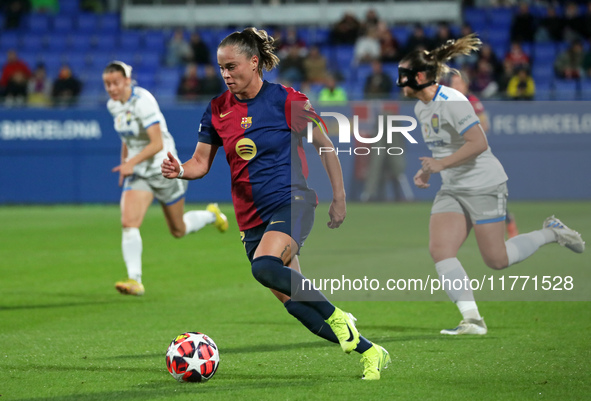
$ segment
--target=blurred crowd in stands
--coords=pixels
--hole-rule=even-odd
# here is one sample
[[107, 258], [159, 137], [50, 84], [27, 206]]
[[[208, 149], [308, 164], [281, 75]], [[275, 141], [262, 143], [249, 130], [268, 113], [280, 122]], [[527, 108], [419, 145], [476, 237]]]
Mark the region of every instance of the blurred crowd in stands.
[[[555, 99], [562, 100], [591, 99], [591, 2], [511, 1], [474, 0], [464, 1], [463, 20], [461, 24], [440, 23], [434, 26], [421, 24], [394, 26], [382, 20], [372, 8], [361, 18], [346, 12], [333, 27], [264, 27], [276, 40], [277, 53], [281, 60], [278, 70], [265, 75], [266, 79], [295, 87], [321, 102], [339, 102], [362, 99], [397, 99], [401, 95], [395, 83], [397, 76], [397, 63], [402, 56], [415, 49], [432, 49], [454, 39], [476, 31], [485, 43], [480, 52], [456, 59], [451, 66], [460, 70], [468, 83], [470, 91], [484, 99], [547, 100]], [[27, 36], [27, 29], [21, 21], [29, 14], [60, 14], [62, 4], [56, 0], [0, 0], [3, 23], [0, 38], [1, 49], [5, 53], [0, 81], [0, 90], [5, 106], [70, 106], [76, 104], [80, 95], [97, 95], [98, 90], [86, 91], [91, 86], [71, 64], [60, 65], [50, 76], [42, 60], [32, 64], [19, 58], [20, 47], [8, 48], [2, 43], [4, 33], [18, 30], [20, 37]], [[218, 28], [190, 30], [175, 27], [168, 32], [162, 50], [158, 56], [158, 76], [170, 75], [161, 86], [138, 79], [138, 84], [154, 92], [156, 96], [169, 95], [184, 103], [207, 100], [225, 90], [215, 61], [216, 45], [221, 37], [213, 34]], [[76, 2], [80, 13], [101, 13], [106, 5], [100, 0]], [[93, 81], [95, 86], [100, 82], [100, 70], [95, 69]], [[129, 35], [133, 29], [121, 29], [117, 34], [121, 37]], [[233, 31], [227, 28], [223, 34]]]

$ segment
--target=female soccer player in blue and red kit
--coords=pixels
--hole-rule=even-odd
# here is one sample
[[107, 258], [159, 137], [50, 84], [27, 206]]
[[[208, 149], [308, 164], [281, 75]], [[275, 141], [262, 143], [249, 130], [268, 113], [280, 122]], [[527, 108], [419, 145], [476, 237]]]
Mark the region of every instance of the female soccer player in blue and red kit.
[[[219, 146], [223, 146], [231, 170], [232, 196], [237, 220], [248, 257], [251, 262], [253, 276], [283, 302], [287, 310], [316, 335], [341, 345], [346, 354], [354, 350], [361, 354], [364, 366], [363, 379], [377, 380], [391, 359], [386, 350], [360, 336], [355, 326], [353, 316], [332, 305], [319, 290], [302, 285], [305, 279], [300, 272], [297, 254], [312, 228], [317, 200], [316, 193], [306, 185], [307, 167], [302, 145], [309, 117], [319, 119], [305, 95], [290, 88], [262, 80], [263, 66], [268, 72], [280, 62], [273, 52], [273, 40], [265, 31], [249, 28], [243, 31], [230, 34], [218, 46], [217, 56], [221, 74], [229, 90], [211, 101], [201, 121], [198, 143], [193, 157], [181, 166], [172, 153], [163, 161], [162, 172], [165, 178], [199, 179], [208, 173]], [[346, 217], [345, 194], [340, 164], [335, 152], [323, 152], [321, 158], [333, 188], [333, 200], [329, 208], [330, 228], [338, 228]], [[316, 148], [334, 146], [325, 133], [316, 128], [313, 133], [313, 143]]]

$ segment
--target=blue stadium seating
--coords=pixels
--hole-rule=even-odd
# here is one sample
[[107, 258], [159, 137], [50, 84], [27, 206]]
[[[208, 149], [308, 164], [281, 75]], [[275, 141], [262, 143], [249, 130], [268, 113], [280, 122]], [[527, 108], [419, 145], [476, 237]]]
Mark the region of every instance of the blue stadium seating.
[[570, 43], [566, 42], [558, 42], [556, 48], [557, 46], [557, 50], [556, 54], [558, 55], [568, 49], [570, 45]]
[[62, 55], [65, 61], [65, 64], [69, 65], [72, 71], [79, 72], [85, 69], [87, 64], [88, 64], [86, 55], [85, 53], [71, 52], [67, 52]]
[[134, 63], [137, 69], [140, 67], [145, 70], [150, 70], [155, 73], [161, 65], [161, 59], [160, 52], [151, 51], [146, 49], [145, 51], [139, 52], [134, 55]]
[[50, 17], [46, 14], [33, 13], [28, 15], [24, 16], [23, 20], [21, 23], [24, 28], [27, 32], [34, 33], [45, 33], [49, 32], [51, 24], [50, 23]]
[[297, 28], [297, 37], [298, 39], [303, 41], [306, 43], [311, 43], [312, 32], [312, 29], [308, 27], [305, 27], [301, 28]]
[[394, 85], [396, 91], [397, 85], [396, 87], [396, 82], [398, 79], [398, 65], [394, 63], [387, 63], [383, 64], [383, 71], [389, 75]]
[[69, 45], [69, 38], [67, 34], [63, 34], [53, 33], [48, 37], [47, 48], [47, 53], [59, 53], [65, 51]]
[[591, 100], [591, 79], [587, 78], [584, 78], [580, 83], [581, 95], [581, 99], [587, 100]]
[[231, 28], [222, 28], [217, 31], [218, 39], [218, 44], [226, 37], [231, 34], [237, 31], [237, 29]]
[[346, 73], [350, 68], [353, 62], [354, 56], [354, 47], [347, 45], [339, 45], [334, 47], [333, 52], [334, 50], [332, 61], [333, 66], [336, 70], [340, 69], [342, 73]]
[[119, 35], [115, 33], [104, 33], [95, 36], [93, 41], [95, 46], [97, 50], [101, 51], [108, 50], [113, 50], [119, 47]]
[[470, 24], [474, 29], [478, 27], [482, 27], [487, 25], [488, 19], [486, 9], [468, 7], [463, 10], [463, 16], [464, 22]]
[[105, 33], [118, 33], [120, 29], [120, 15], [117, 13], [106, 13], [100, 16], [99, 27], [100, 30]]
[[87, 13], [83, 13], [78, 15], [76, 27], [79, 32], [95, 32], [99, 30], [99, 18], [97, 14]]
[[121, 50], [127, 52], [131, 52], [136, 51], [141, 48], [143, 48], [143, 40], [142, 42], [143, 34], [135, 30], [125, 30], [121, 32], [120, 37], [119, 45]]
[[532, 76], [537, 85], [538, 83], [543, 82], [551, 82], [554, 77], [554, 71], [552, 65], [539, 65], [535, 64], [532, 70]]
[[535, 43], [533, 47], [534, 60], [536, 64], [542, 64], [553, 63], [556, 56], [557, 52], [556, 44], [552, 42], [545, 42], [543, 43]]
[[137, 69], [135, 69], [133, 73], [134, 78], [137, 80], [139, 86], [146, 88], [155, 86], [156, 81], [155, 76], [155, 75], [152, 71], [148, 71]]
[[44, 52], [41, 57], [42, 62], [44, 63], [46, 68], [47, 76], [52, 77], [57, 76], [60, 68], [63, 64], [64, 60], [62, 56], [58, 53], [52, 52]]
[[211, 30], [201, 29], [203, 30], [199, 30], [199, 34], [201, 38], [202, 41], [207, 45], [210, 50], [210, 52], [214, 52], [214, 49], [216, 49], [218, 44], [218, 38], [216, 33]]
[[178, 81], [175, 85], [171, 85], [167, 83], [160, 83], [154, 86], [153, 90], [153, 94], [160, 99], [164, 98], [165, 99], [174, 99], [177, 93]]
[[364, 83], [356, 81], [352, 81], [354, 82], [348, 82], [343, 85], [342, 85], [345, 89], [347, 93], [348, 99], [349, 100], [356, 100], [363, 99], [364, 97]]
[[[20, 29], [11, 31], [0, 31], [0, 62], [4, 62], [6, 51], [12, 48], [17, 49], [22, 58], [32, 66], [41, 59], [46, 63], [49, 75], [55, 74], [64, 60], [85, 79], [92, 81], [84, 93], [105, 94], [102, 85], [96, 82], [106, 64], [114, 59], [122, 59], [132, 65], [146, 86], [150, 86], [168, 96], [174, 96], [178, 82], [184, 68], [166, 68], [162, 62], [166, 52], [166, 43], [174, 31], [158, 29], [144, 30], [121, 28], [120, 13], [93, 14], [79, 11], [79, 0], [61, 0], [59, 15], [33, 13], [24, 17]], [[532, 75], [536, 83], [536, 99], [574, 100], [581, 96], [585, 99], [591, 99], [591, 82], [585, 80], [580, 83], [556, 79], [553, 68], [554, 61], [558, 53], [566, 48], [569, 44], [548, 42], [521, 45], [532, 61]], [[331, 70], [341, 74], [345, 80], [342, 84], [353, 98], [362, 96], [363, 86], [370, 71], [369, 65], [353, 67], [353, 46], [334, 46], [329, 43], [331, 27], [302, 26], [297, 28], [299, 37], [310, 45], [320, 43], [321, 52], [327, 59]], [[466, 7], [463, 12], [464, 21], [470, 24], [486, 43], [490, 44], [498, 58], [504, 58], [510, 43], [510, 28], [515, 8], [489, 8], [483, 9]], [[203, 40], [210, 48], [212, 65], [217, 65], [216, 48], [220, 40], [236, 30], [233, 28], [199, 28]], [[412, 32], [412, 25], [396, 25], [391, 28], [393, 35], [403, 47]], [[384, 69], [395, 82], [397, 75], [397, 65], [384, 65]], [[265, 73], [265, 80], [277, 81], [278, 70]], [[536, 16], [546, 15], [543, 7], [536, 6], [531, 8]], [[427, 37], [435, 34], [436, 26], [425, 26]], [[457, 35], [461, 27], [452, 25], [452, 32]], [[201, 78], [205, 72], [202, 66], [198, 71]], [[0, 30], [4, 20], [0, 14]]]
[[396, 26], [391, 29], [391, 32], [393, 36], [398, 42], [402, 47], [404, 45], [403, 44], [407, 42], [408, 38], [411, 36], [412, 32], [412, 28], [408, 26], [404, 25], [400, 25], [402, 26]]
[[95, 97], [102, 102], [105, 102], [107, 97], [102, 80], [102, 77], [99, 76], [98, 78], [89, 78], [83, 81], [82, 94], [88, 96]]
[[165, 48], [165, 41], [164, 34], [160, 31], [150, 30], [145, 32], [144, 39], [145, 47], [153, 51], [163, 52]]
[[323, 89], [324, 85], [322, 84], [311, 84], [310, 87], [310, 93], [309, 97], [316, 98], [321, 90]]
[[25, 62], [28, 66], [32, 67], [36, 65], [41, 59], [38, 52], [34, 51], [30, 52], [24, 51], [19, 51], [18, 54], [19, 58]]
[[310, 37], [310, 41], [309, 45], [316, 44], [328, 43], [330, 40], [330, 29], [328, 28], [320, 27], [316, 27]]
[[159, 71], [157, 81], [159, 86], [163, 86], [174, 87], [175, 91], [179, 83], [180, 79], [180, 75], [178, 69], [172, 69], [164, 68]]
[[452, 36], [456, 38], [460, 37], [461, 31], [461, 26], [460, 26], [456, 24], [453, 24], [449, 26]]
[[62, 14], [59, 14], [54, 17], [53, 22], [53, 31], [61, 33], [70, 33], [73, 28], [73, 20], [71, 16]]
[[425, 36], [428, 37], [432, 38], [433, 37], [437, 34], [437, 31], [438, 27], [433, 25], [424, 25], [423, 28]]
[[530, 4], [529, 8], [530, 12], [535, 18], [539, 18], [540, 19], [546, 17], [547, 15], [546, 9], [547, 7], [543, 5]]
[[368, 77], [368, 76], [372, 75], [372, 68], [371, 64], [360, 64], [356, 69], [356, 73], [354, 77], [353, 79], [358, 87], [359, 85], [362, 89], [363, 88]]
[[507, 30], [510, 28], [513, 18], [514, 10], [510, 8], [491, 8], [489, 11], [489, 18], [490, 26], [494, 29], [498, 29], [503, 28]]
[[[499, 29], [489, 30], [487, 37], [487, 43], [489, 43], [493, 49], [493, 50], [502, 48], [506, 50], [508, 49], [510, 42], [510, 37], [508, 31]], [[501, 57], [505, 54], [499, 54], [495, 52], [497, 56]]]
[[568, 80], [556, 79], [554, 82], [554, 99], [564, 101], [573, 101], [578, 99], [578, 93], [577, 82], [573, 80]]
[[89, 65], [95, 68], [103, 68], [107, 66], [112, 60], [116, 58], [114, 54], [110, 51], [94, 51], [87, 53], [87, 57], [90, 61]]
[[553, 94], [552, 85], [550, 82], [546, 83], [542, 83], [536, 82], [536, 86], [535, 91], [534, 100], [541, 101], [548, 101], [552, 100]]
[[79, 5], [79, 0], [61, 0], [59, 1], [60, 9], [60, 14], [63, 14], [68, 16], [73, 15], [74, 15], [80, 12]]
[[7, 50], [12, 49], [17, 50], [20, 46], [20, 38], [16, 32], [3, 32], [0, 38], [0, 47], [2, 50], [2, 52], [6, 52]]
[[69, 45], [69, 49], [76, 51], [82, 51], [84, 52], [90, 50], [93, 46], [93, 41], [92, 34], [79, 32], [70, 36]]
[[23, 51], [32, 52], [36, 52], [40, 51], [44, 46], [44, 38], [42, 35], [34, 34], [27, 34], [21, 37], [21, 47]]
[[278, 82], [278, 70], [276, 67], [274, 70], [268, 71], [264, 70], [263, 73], [263, 78], [266, 80], [270, 82]]
[[491, 45], [493, 52], [497, 57], [498, 58], [502, 60], [506, 55], [509, 49], [509, 45], [505, 43], [498, 43], [494, 45], [492, 43]]

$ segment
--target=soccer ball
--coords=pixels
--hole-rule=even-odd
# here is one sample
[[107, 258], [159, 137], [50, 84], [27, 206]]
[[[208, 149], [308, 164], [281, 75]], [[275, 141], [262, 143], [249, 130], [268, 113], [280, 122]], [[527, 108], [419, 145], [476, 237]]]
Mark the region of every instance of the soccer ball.
[[216, 371], [219, 365], [219, 354], [218, 349], [213, 340], [203, 333], [195, 332], [187, 332], [176, 337], [169, 345], [166, 355], [166, 364], [168, 370], [174, 378], [180, 382], [204, 382], [212, 378]]

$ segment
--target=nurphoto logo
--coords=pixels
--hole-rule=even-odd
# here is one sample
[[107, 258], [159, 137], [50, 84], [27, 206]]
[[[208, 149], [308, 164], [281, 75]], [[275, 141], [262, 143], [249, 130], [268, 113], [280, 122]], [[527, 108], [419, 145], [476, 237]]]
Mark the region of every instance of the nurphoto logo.
[[[360, 135], [359, 130], [359, 116], [353, 115], [353, 136], [358, 143], [365, 144], [375, 144], [381, 141], [385, 134], [387, 143], [391, 145], [393, 136], [401, 134], [412, 144], [417, 144], [417, 142], [408, 131], [413, 131], [417, 126], [417, 122], [415, 118], [409, 116], [397, 115], [386, 115], [386, 124], [384, 124], [384, 115], [378, 115], [378, 133], [373, 137], [369, 137]], [[368, 155], [373, 152], [379, 154], [386, 153], [389, 155], [399, 155], [403, 154], [403, 148], [398, 147], [376, 146], [360, 146], [356, 147], [343, 148], [319, 147], [319, 154], [333, 152], [360, 155]], [[343, 114], [336, 112], [321, 112], [319, 117], [335, 117], [338, 127], [339, 144], [344, 144], [351, 143], [351, 125], [349, 119]], [[307, 123], [307, 139], [308, 143], [312, 143], [313, 139], [313, 134], [314, 123], [322, 132], [327, 132], [326, 124], [322, 118], [317, 119], [307, 116], [311, 121]], [[401, 127], [401, 123], [407, 123], [409, 124]]]

